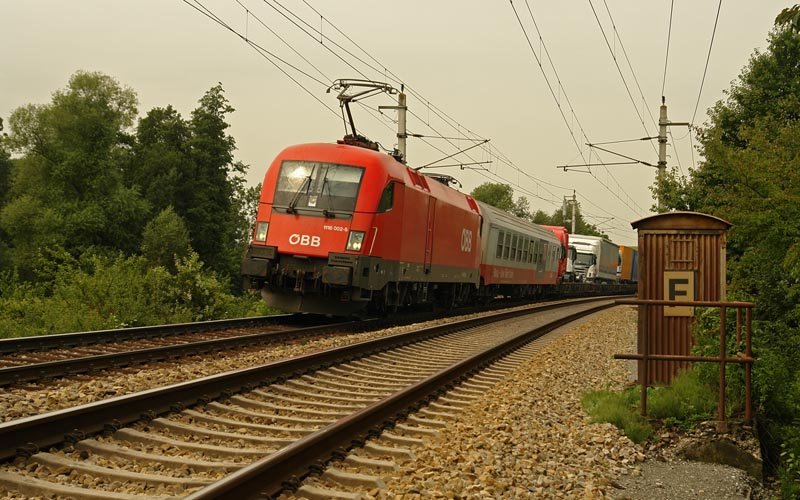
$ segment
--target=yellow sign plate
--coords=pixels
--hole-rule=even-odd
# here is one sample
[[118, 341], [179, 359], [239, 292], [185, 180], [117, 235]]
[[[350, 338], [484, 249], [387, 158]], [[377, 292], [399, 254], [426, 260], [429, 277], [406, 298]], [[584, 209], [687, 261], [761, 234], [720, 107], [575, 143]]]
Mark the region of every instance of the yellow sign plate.
[[[694, 271], [664, 271], [664, 300], [676, 301], [677, 302], [695, 300], [695, 275]], [[664, 316], [693, 316], [694, 312], [693, 307], [689, 306], [664, 306]]]

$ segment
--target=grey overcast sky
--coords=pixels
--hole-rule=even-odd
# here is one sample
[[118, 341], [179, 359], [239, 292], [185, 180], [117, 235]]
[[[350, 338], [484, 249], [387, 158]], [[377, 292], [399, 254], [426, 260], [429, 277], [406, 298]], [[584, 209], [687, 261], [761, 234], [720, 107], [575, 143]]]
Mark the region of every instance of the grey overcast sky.
[[[236, 111], [229, 117], [239, 159], [250, 166], [248, 181], [258, 183], [272, 158], [287, 145], [309, 142], [333, 142], [345, 133], [334, 94], [325, 94], [326, 83], [335, 78], [388, 79], [395, 75], [409, 88], [410, 132], [457, 137], [466, 130], [491, 140], [491, 150], [476, 149], [455, 158], [455, 162], [492, 161], [487, 171], [452, 168], [437, 170], [458, 177], [467, 192], [486, 180], [505, 180], [536, 209], [552, 212], [574, 188], [587, 218], [605, 230], [620, 244], [636, 244], [629, 222], [647, 215], [653, 202], [649, 189], [656, 170], [642, 165], [594, 167], [591, 174], [558, 170], [555, 165], [583, 162], [569, 128], [588, 159], [579, 124], [592, 142], [632, 139], [655, 135], [663, 79], [671, 0], [515, 0], [437, 0], [431, 1], [205, 0], [201, 3], [236, 31], [320, 81], [315, 81], [280, 63], [276, 63], [337, 114], [332, 113], [245, 42], [180, 0], [0, 1], [0, 115], [5, 120], [16, 107], [29, 103], [47, 103], [53, 90], [63, 88], [75, 70], [102, 71], [138, 92], [140, 116], [154, 107], [172, 105], [187, 117], [205, 91], [220, 81]], [[755, 49], [764, 47], [776, 14], [792, 2], [723, 0], [706, 79], [695, 122], [702, 125], [708, 108], [722, 98]], [[664, 93], [671, 121], [690, 121], [695, 107], [719, 1], [715, 0], [675, 0]], [[468, 140], [409, 139], [408, 156], [411, 166], [423, 165], [472, 144]], [[388, 148], [396, 143], [391, 111], [381, 116], [356, 107], [356, 124], [360, 131]], [[667, 161], [686, 172], [693, 160], [687, 128], [674, 128]], [[602, 146], [655, 164], [655, 140]], [[385, 96], [364, 101], [372, 109], [393, 103]], [[613, 162], [621, 159], [596, 150], [591, 161]], [[533, 54], [540, 57], [554, 93], [553, 97]], [[632, 103], [613, 60], [615, 55], [633, 98]], [[514, 13], [515, 8], [530, 39], [533, 52]], [[370, 55], [350, 43], [337, 28]], [[606, 45], [595, 11], [610, 46]], [[287, 17], [304, 27], [301, 32]]]

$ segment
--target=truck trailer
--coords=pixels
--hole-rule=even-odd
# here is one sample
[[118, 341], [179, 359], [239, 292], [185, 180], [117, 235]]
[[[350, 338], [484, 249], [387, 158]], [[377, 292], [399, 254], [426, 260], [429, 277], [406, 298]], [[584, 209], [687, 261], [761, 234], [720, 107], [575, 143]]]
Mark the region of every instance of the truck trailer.
[[638, 280], [638, 251], [636, 247], [620, 245], [619, 248], [619, 268], [618, 276], [620, 283], [636, 283]]

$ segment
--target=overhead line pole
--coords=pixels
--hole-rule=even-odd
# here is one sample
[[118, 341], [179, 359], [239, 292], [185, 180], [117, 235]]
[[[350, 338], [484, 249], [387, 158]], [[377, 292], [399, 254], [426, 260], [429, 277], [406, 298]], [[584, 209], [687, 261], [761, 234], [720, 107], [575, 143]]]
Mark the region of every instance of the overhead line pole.
[[658, 150], [659, 156], [657, 167], [658, 204], [658, 211], [661, 213], [666, 211], [664, 203], [663, 185], [667, 162], [666, 159], [667, 133], [667, 127], [672, 126], [689, 126], [689, 122], [670, 122], [667, 115], [667, 107], [665, 103], [665, 96], [662, 96], [662, 105], [660, 106], [659, 123], [659, 133], [658, 140], [659, 146]]

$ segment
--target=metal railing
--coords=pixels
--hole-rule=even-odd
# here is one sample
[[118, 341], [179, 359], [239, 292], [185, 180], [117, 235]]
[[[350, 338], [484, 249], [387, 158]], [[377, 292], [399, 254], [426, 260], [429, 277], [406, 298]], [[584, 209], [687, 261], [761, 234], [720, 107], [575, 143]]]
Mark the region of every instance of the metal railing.
[[[649, 300], [636, 299], [618, 299], [615, 304], [624, 305], [634, 305], [644, 308], [645, 319], [652, 307], [663, 306], [712, 307], [719, 308], [720, 314], [719, 339], [719, 355], [712, 357], [691, 355], [655, 354], [650, 352], [649, 333], [646, 329], [647, 321], [640, 322], [640, 327], [646, 330], [639, 333], [641, 341], [639, 346], [640, 354], [615, 354], [614, 359], [639, 360], [639, 372], [641, 387], [641, 415], [647, 415], [647, 391], [649, 376], [649, 361], [684, 362], [712, 362], [719, 363], [719, 387], [718, 416], [719, 426], [724, 429], [727, 425], [725, 412], [726, 364], [731, 363], [743, 364], [745, 372], [745, 420], [750, 421], [752, 417], [751, 398], [751, 375], [754, 359], [752, 355], [752, 313], [753, 303], [747, 302]], [[727, 355], [727, 312], [729, 308], [736, 308], [736, 337], [737, 345], [741, 343], [742, 326], [742, 310], [745, 310], [745, 350], [733, 356]]]

